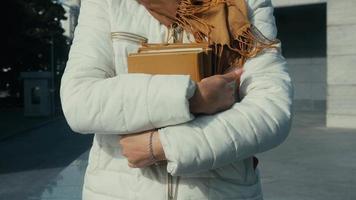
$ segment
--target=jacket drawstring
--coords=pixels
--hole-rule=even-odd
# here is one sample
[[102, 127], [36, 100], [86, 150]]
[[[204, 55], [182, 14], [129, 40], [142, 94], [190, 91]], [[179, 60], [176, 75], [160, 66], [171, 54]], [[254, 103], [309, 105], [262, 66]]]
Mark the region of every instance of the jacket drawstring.
[[172, 200], [177, 199], [178, 186], [180, 177], [178, 176], [176, 177], [175, 190], [174, 192], [173, 187], [173, 181], [174, 177], [169, 173], [167, 171], [167, 200]]
[[[172, 23], [168, 29], [165, 40], [165, 43], [171, 43], [169, 42], [176, 43], [183, 43], [183, 38], [184, 32], [183, 28], [176, 23]], [[173, 190], [173, 176], [169, 173], [167, 171], [167, 200], [172, 200], [177, 199], [177, 194], [179, 181], [180, 177], [178, 176], [176, 177], [175, 192], [175, 194]]]
[[173, 194], [172, 189], [173, 191], [173, 186], [172, 182], [173, 180], [172, 181], [173, 178], [170, 173], [167, 173], [167, 191], [168, 197], [167, 195], [167, 200], [173, 200]]

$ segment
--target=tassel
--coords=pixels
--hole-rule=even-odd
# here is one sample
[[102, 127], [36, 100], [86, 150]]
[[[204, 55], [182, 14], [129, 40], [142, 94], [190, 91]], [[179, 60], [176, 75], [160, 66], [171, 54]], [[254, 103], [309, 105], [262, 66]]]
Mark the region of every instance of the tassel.
[[[227, 67], [242, 67], [248, 58], [254, 57], [266, 48], [275, 48], [275, 46], [280, 40], [270, 40], [264, 36], [261, 32], [248, 21], [247, 16], [247, 6], [245, 0], [180, 0], [177, 10], [175, 20], [176, 24], [193, 35], [197, 43], [206, 42], [212, 45], [213, 51], [214, 74], [222, 74]], [[211, 34], [214, 26], [198, 16], [221, 3], [225, 3], [228, 15], [229, 29], [231, 36], [228, 43], [214, 41], [211, 40]], [[222, 59], [223, 54], [228, 52], [229, 59], [226, 58]], [[228, 49], [224, 49], [226, 45]], [[241, 10], [241, 7], [246, 8]]]
[[267, 48], [276, 48], [275, 45], [280, 41], [278, 40], [270, 40], [263, 35], [258, 29], [251, 24], [248, 24], [243, 27], [237, 32], [233, 33], [234, 38], [228, 46], [230, 50], [234, 51], [238, 53], [242, 56], [247, 58], [254, 57], [264, 49]]
[[214, 7], [218, 4], [227, 2], [224, 0], [181, 0], [178, 6], [176, 15], [176, 19], [177, 24], [181, 26], [181, 27], [194, 35], [196, 42], [200, 43], [207, 41], [206, 37], [208, 38], [208, 42], [210, 42], [210, 35], [211, 31], [214, 27], [204, 20], [196, 15], [201, 14], [206, 11], [213, 7]]

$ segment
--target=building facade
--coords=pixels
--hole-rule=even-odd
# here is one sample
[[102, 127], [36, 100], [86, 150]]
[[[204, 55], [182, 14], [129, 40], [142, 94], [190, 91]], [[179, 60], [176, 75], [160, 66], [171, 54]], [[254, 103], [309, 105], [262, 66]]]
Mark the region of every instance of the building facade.
[[290, 72], [295, 84], [295, 109], [307, 111], [321, 111], [325, 110], [326, 120], [326, 126], [331, 127], [356, 128], [356, 29], [356, 0], [272, 0], [276, 9], [275, 14], [280, 36], [286, 48], [285, 56], [289, 62]]
[[80, 0], [59, 0], [61, 1], [57, 1], [62, 5], [66, 12], [66, 15], [67, 19], [62, 21], [61, 24], [65, 31], [64, 34], [65, 35], [70, 39], [73, 39], [74, 35], [74, 30], [78, 22], [78, 18], [80, 9]]

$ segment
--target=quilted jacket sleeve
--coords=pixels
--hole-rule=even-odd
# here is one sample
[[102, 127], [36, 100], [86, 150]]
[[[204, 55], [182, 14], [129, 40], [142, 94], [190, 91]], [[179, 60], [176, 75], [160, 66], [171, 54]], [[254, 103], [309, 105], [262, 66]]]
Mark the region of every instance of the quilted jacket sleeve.
[[[240, 96], [243, 97], [242, 101], [234, 104], [232, 108], [216, 114], [199, 116], [194, 120], [183, 124], [166, 127], [159, 129], [160, 138], [168, 161], [167, 171], [173, 175], [181, 175], [200, 172], [220, 167], [270, 149], [278, 145], [285, 140], [290, 130], [291, 118], [291, 110], [293, 94], [293, 89], [290, 77], [287, 71], [286, 61], [281, 55], [279, 51], [273, 50], [266, 50], [264, 53], [247, 61], [244, 67], [245, 71], [241, 78], [240, 91]], [[276, 38], [276, 29], [273, 14], [273, 8], [270, 1], [264, 0], [249, 0], [251, 20], [268, 38]]]
[[106, 0], [83, 0], [81, 6], [81, 10], [78, 24], [65, 71], [61, 80], [60, 94], [64, 115], [69, 125], [73, 131], [81, 133], [125, 134], [138, 132], [155, 128], [176, 124], [183, 123], [193, 119], [194, 117], [189, 111], [189, 104], [188, 99], [194, 94], [195, 84], [188, 75], [160, 75], [138, 74], [116, 74], [114, 68], [113, 57], [113, 50], [110, 31], [109, 4]]

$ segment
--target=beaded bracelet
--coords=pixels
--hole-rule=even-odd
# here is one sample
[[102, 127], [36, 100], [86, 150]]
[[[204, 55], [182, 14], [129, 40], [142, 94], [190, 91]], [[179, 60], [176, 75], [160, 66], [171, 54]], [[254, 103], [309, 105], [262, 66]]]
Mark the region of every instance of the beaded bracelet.
[[153, 135], [155, 131], [151, 131], [153, 132], [150, 132], [149, 144], [149, 148], [151, 159], [157, 166], [158, 162], [157, 164], [158, 160], [154, 154], [153, 151], [153, 147], [152, 143]]

